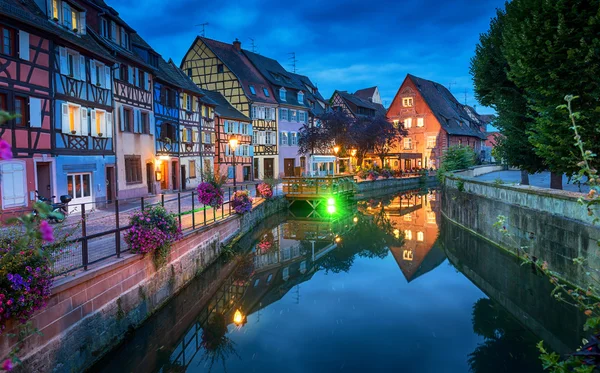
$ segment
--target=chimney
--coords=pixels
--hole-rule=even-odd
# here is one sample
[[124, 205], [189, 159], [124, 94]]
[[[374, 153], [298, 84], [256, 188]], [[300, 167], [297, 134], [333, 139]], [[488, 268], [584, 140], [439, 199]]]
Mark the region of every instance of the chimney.
[[236, 37], [236, 39], [233, 43], [234, 48], [238, 51], [241, 51], [241, 43]]

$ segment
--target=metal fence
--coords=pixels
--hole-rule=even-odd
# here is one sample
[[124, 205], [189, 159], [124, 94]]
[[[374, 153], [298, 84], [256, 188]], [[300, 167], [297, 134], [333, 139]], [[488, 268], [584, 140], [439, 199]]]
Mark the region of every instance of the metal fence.
[[[87, 203], [79, 205], [68, 205], [72, 211], [63, 222], [54, 226], [56, 237], [66, 237], [65, 246], [55, 258], [54, 269], [57, 276], [81, 269], [87, 270], [90, 265], [112, 257], [118, 258], [129, 249], [124, 239], [125, 233], [131, 228], [130, 219], [134, 214], [147, 208], [160, 205], [177, 218], [181, 229], [184, 234], [215, 223], [236, 213], [232, 210], [231, 201], [233, 194], [238, 190], [247, 190], [255, 197], [255, 184], [245, 184], [234, 187], [224, 187], [224, 203], [220, 208], [216, 209], [200, 204], [198, 200], [198, 193], [194, 191], [127, 199], [119, 199], [101, 208], [95, 203]], [[11, 212], [11, 216], [31, 212], [31, 210], [23, 210], [19, 212]]]

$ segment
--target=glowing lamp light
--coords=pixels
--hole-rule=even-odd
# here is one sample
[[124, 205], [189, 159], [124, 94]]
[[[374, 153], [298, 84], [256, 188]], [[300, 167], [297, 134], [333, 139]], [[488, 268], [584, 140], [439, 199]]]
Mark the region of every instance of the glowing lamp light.
[[156, 181], [162, 181], [162, 172], [157, 170], [156, 172], [155, 170], [155, 177]]
[[335, 205], [335, 199], [333, 198], [328, 198], [327, 201], [327, 205], [332, 206], [330, 205]]
[[336, 236], [335, 238], [335, 242], [338, 243], [339, 243], [343, 240], [342, 239], [340, 236]]
[[354, 217], [353, 220], [354, 223], [358, 223], [358, 219], [359, 221], [358, 217]]
[[334, 147], [333, 149], [335, 154], [337, 154], [339, 152], [340, 148], [339, 146], [334, 146]]
[[400, 234], [400, 231], [397, 229], [396, 228], [393, 232], [396, 238], [399, 238]]
[[351, 156], [354, 157], [356, 156], [357, 152], [357, 150], [356, 149], [352, 149], [351, 152]]
[[240, 310], [238, 309], [237, 308], [234, 314], [233, 321], [236, 326], [239, 326], [243, 324], [244, 320], [244, 316]]
[[238, 140], [236, 136], [235, 135], [231, 135], [231, 136], [229, 139], [229, 145], [232, 151], [234, 151], [237, 149], [238, 145]]
[[335, 205], [328, 205], [327, 208], [327, 212], [330, 214], [332, 214], [336, 212], [336, 208]]

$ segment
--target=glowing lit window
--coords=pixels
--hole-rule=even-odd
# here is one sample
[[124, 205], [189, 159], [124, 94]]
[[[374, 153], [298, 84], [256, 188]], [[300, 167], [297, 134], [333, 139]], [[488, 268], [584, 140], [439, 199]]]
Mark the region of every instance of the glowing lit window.
[[404, 250], [403, 253], [403, 260], [412, 261], [413, 259], [413, 252], [410, 250]]
[[417, 127], [424, 127], [424, 118], [417, 118]]
[[403, 107], [412, 107], [413, 105], [413, 98], [411, 97], [404, 97], [402, 103], [403, 103]]
[[412, 240], [412, 231], [410, 230], [406, 230], [404, 231], [405, 239], [408, 240]]
[[404, 121], [404, 127], [407, 128], [411, 128], [412, 126], [412, 118], [406, 118]]
[[430, 223], [435, 224], [436, 222], [436, 217], [435, 212], [431, 211], [429, 212], [427, 212], [427, 222]]
[[404, 221], [412, 221], [412, 216], [409, 212], [408, 214], [404, 215]]
[[422, 232], [417, 232], [417, 241], [421, 242], [424, 241], [424, 233]]

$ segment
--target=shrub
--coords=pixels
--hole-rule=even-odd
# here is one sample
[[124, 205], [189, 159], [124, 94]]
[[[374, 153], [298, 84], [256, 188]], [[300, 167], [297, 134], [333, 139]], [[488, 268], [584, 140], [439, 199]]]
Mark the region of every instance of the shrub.
[[231, 202], [233, 208], [237, 214], [243, 214], [252, 210], [252, 205], [253, 199], [249, 195], [248, 190], [240, 190], [235, 192], [233, 198]]
[[441, 164], [438, 170], [438, 177], [443, 179], [445, 173], [447, 172], [459, 170], [466, 169], [474, 165], [476, 157], [475, 152], [468, 146], [459, 145], [455, 145], [448, 148], [444, 154], [442, 158]]
[[182, 235], [178, 222], [173, 215], [168, 213], [162, 206], [148, 208], [143, 211], [135, 213], [130, 220], [131, 227], [125, 235], [125, 240], [129, 247], [132, 253], [149, 254], [154, 255], [157, 266], [161, 266], [165, 262], [170, 250], [171, 244], [180, 239]]
[[382, 177], [386, 179], [390, 179], [389, 178], [394, 176], [393, 172], [389, 169], [383, 169], [380, 174], [381, 176]]
[[368, 173], [367, 179], [373, 181], [377, 180], [378, 176], [379, 178], [379, 174], [378, 172], [374, 170], [369, 170]]
[[273, 195], [273, 191], [271, 185], [268, 184], [263, 182], [257, 186], [257, 190], [262, 197], [266, 199], [270, 199]]

